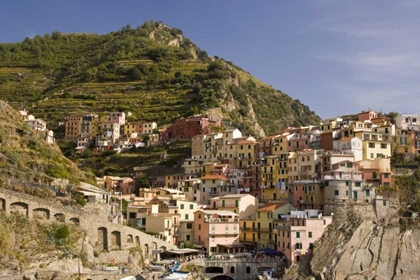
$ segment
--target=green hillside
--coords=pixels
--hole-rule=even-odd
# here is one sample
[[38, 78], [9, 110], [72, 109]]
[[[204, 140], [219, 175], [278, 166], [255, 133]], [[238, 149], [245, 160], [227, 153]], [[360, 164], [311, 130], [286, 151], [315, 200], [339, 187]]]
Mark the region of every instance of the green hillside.
[[231, 120], [235, 126], [260, 136], [277, 132], [284, 127], [309, 123], [316, 124], [320, 119], [308, 107], [287, 95], [259, 81], [243, 70], [222, 59], [209, 57], [206, 52], [201, 50], [188, 39], [184, 37], [181, 30], [153, 21], [134, 28], [128, 25], [120, 30], [103, 35], [87, 34], [63, 34], [59, 32], [27, 38], [23, 42], [10, 44], [0, 44], [0, 96], [16, 108], [26, 108], [39, 117], [47, 119], [50, 123], [57, 124], [67, 115], [80, 113], [95, 112], [99, 114], [111, 111], [123, 111], [132, 113], [131, 121], [157, 121], [160, 125], [169, 124], [181, 116], [209, 112]]
[[[21, 120], [19, 113], [14, 110], [7, 104], [0, 99], [0, 187], [17, 186], [30, 186], [27, 184], [35, 184], [32, 186], [46, 186], [52, 183], [56, 178], [69, 180], [72, 183], [77, 183], [81, 181], [90, 182], [94, 182], [93, 174], [89, 179], [73, 162], [63, 156], [58, 146], [54, 144], [47, 144], [44, 140], [45, 136], [45, 132], [37, 131], [33, 131], [26, 123]], [[37, 188], [31, 188], [35, 191]]]

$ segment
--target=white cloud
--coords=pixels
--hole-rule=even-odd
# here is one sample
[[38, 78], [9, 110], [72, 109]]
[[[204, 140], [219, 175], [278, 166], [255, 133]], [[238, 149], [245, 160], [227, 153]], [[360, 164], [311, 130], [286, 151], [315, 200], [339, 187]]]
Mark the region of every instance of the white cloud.
[[404, 1], [400, 3], [393, 3], [391, 7], [379, 8], [378, 11], [359, 6], [353, 7], [350, 13], [344, 9], [335, 9], [334, 20], [327, 16], [316, 20], [309, 27], [314, 28], [328, 36], [332, 36], [332, 41], [341, 42], [328, 45], [324, 52], [314, 56], [321, 61], [325, 61], [338, 67], [343, 67], [349, 75], [345, 77], [341, 77], [328, 85], [340, 95], [351, 100], [358, 106], [364, 108], [390, 108], [390, 110], [407, 111], [420, 111], [418, 93], [420, 86], [420, 39], [418, 35], [420, 31], [420, 19], [414, 9], [415, 1]]

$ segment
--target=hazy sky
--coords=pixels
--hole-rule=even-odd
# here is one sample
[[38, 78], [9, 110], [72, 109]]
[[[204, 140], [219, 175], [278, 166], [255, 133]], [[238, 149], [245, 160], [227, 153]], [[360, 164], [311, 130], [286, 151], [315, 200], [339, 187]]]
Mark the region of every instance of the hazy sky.
[[0, 42], [16, 42], [38, 34], [42, 35], [57, 30], [63, 32], [90, 32], [102, 34], [118, 30], [127, 24], [136, 27], [145, 21], [153, 19], [181, 29], [185, 35], [210, 55], [216, 55], [234, 63], [261, 80], [303, 102], [323, 118], [335, 117], [344, 114], [356, 113], [369, 108], [385, 112], [420, 113], [420, 17], [420, 1], [408, 0], [345, 1], [341, 0], [286, 0], [282, 1], [224, 0], [131, 0], [71, 0], [67, 1], [45, 0], [3, 0], [0, 6]]

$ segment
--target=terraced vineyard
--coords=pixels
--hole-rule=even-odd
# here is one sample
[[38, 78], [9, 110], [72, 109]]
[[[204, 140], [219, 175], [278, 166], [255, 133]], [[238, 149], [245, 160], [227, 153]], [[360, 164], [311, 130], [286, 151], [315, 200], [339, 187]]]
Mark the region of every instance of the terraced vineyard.
[[182, 116], [205, 112], [210, 109], [219, 108], [225, 118], [232, 120], [234, 125], [246, 132], [252, 133], [257, 136], [277, 132], [285, 126], [313, 123], [317, 123], [319, 119], [309, 108], [285, 94], [266, 85], [231, 63], [218, 58], [211, 58], [184, 36], [180, 30], [153, 21], [147, 22], [135, 29], [127, 26], [118, 31], [104, 35], [86, 34], [63, 34], [59, 32], [25, 39], [22, 43], [8, 44], [0, 44], [0, 96], [17, 109], [25, 108], [38, 117], [47, 119], [54, 129], [67, 115], [87, 113], [104, 114], [111, 111], [123, 111], [133, 113], [129, 121], [155, 121], [160, 125], [169, 125]]

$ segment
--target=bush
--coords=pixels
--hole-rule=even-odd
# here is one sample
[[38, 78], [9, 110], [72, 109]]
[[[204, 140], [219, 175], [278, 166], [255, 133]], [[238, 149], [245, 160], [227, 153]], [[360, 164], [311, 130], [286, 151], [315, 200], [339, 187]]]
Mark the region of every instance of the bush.
[[84, 197], [77, 197], [76, 200], [77, 203], [83, 207], [85, 206], [87, 202], [86, 201]]

